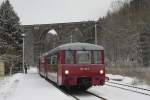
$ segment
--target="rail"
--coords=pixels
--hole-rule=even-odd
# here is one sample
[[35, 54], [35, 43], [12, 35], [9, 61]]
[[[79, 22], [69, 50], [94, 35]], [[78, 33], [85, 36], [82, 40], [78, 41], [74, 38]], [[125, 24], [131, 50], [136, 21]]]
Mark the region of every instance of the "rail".
[[113, 82], [108, 82], [106, 83], [111, 83], [124, 86], [130, 87], [142, 90], [149, 91], [150, 91], [149, 89], [142, 88], [131, 85], [124, 84]]
[[[119, 87], [122, 86], [123, 86], [135, 88], [136, 87], [133, 87], [129, 85], [129, 86], [124, 84], [124, 85], [121, 84], [120, 86], [120, 83], [115, 83], [115, 82], [111, 84], [109, 83], [111, 82], [107, 82], [105, 85], [113, 87], [118, 88], [129, 91], [141, 94], [145, 95], [150, 96], [150, 94], [143, 92], [138, 91], [136, 90], [130, 89], [123, 87]], [[146, 90], [150, 91], [148, 89], [144, 89], [140, 88], [142, 90], [148, 91]], [[117, 85], [118, 85], [118, 86], [117, 87]]]
[[102, 99], [103, 100], [108, 100], [105, 98], [100, 96], [88, 91], [85, 91], [85, 93], [87, 93], [97, 97], [98, 98]]

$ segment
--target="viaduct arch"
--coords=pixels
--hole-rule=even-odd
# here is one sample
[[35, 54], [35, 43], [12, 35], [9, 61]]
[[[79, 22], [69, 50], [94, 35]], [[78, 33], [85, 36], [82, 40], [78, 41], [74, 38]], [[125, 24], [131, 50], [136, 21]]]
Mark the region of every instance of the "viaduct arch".
[[[45, 24], [27, 25], [23, 25], [24, 31], [25, 35], [26, 33], [25, 42], [25, 50], [26, 54], [25, 59], [27, 62], [34, 62], [34, 64], [37, 64], [38, 60], [38, 58], [42, 53], [47, 51], [53, 48], [54, 46], [54, 41], [56, 46], [66, 43], [71, 42], [69, 41], [76, 42], [85, 42], [94, 43], [95, 25], [95, 21], [84, 21], [82, 22], [77, 22], [63, 23]], [[51, 30], [55, 30], [57, 33], [57, 35], [53, 35], [49, 34], [49, 38], [48, 43], [46, 39], [47, 37], [47, 33]], [[32, 61], [29, 61], [28, 57], [30, 56], [32, 55], [34, 56], [29, 58], [32, 58]], [[96, 26], [99, 27], [100, 27], [101, 26]], [[101, 28], [97, 28], [99, 29]], [[72, 35], [72, 39], [71, 37]]]

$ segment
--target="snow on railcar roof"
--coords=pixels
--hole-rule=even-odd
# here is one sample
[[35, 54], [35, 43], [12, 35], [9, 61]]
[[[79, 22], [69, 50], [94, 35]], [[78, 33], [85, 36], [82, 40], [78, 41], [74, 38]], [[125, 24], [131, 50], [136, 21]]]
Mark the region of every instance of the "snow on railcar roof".
[[63, 50], [84, 50], [82, 49], [87, 50], [101, 50], [105, 49], [101, 46], [88, 43], [81, 43], [77, 42], [79, 43], [70, 43], [59, 46], [58, 49]]
[[70, 43], [62, 45], [59, 46], [55, 48], [48, 52], [49, 53], [50, 53], [61, 50], [104, 50], [104, 48], [102, 46], [98, 45], [96, 45], [88, 43], [82, 43], [76, 42], [78, 43]]

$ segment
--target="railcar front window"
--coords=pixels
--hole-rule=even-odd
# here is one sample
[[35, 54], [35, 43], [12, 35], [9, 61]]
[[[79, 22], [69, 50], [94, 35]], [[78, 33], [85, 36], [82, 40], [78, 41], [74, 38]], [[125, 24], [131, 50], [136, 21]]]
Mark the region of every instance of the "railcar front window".
[[76, 55], [77, 64], [91, 64], [91, 51], [78, 51], [77, 50]]
[[68, 64], [73, 64], [74, 62], [74, 61], [73, 57], [74, 59], [73, 55], [73, 51], [66, 51], [65, 54], [65, 63]]
[[101, 62], [101, 55], [100, 51], [93, 51], [94, 63], [95, 64], [100, 64]]

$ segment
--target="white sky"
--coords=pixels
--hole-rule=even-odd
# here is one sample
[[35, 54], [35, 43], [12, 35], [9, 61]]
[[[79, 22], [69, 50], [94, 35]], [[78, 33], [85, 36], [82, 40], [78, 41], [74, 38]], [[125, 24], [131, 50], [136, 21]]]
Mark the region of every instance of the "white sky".
[[[14, 8], [21, 20], [21, 23], [24, 24], [44, 24], [55, 23], [72, 22], [81, 21], [94, 20], [98, 20], [101, 16], [105, 16], [107, 12], [110, 7], [110, 5], [113, 0], [10, 0], [10, 1]], [[0, 0], [0, 4], [2, 1], [4, 0]]]

